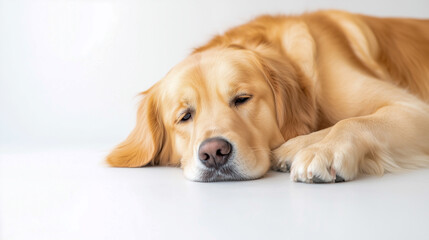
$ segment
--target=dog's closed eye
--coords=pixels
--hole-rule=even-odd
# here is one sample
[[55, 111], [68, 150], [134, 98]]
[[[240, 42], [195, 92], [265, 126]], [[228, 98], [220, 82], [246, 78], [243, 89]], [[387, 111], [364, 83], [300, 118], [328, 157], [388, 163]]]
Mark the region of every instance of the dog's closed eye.
[[252, 98], [252, 95], [244, 94], [240, 95], [239, 95], [234, 98], [232, 102], [232, 105], [236, 106], [236, 107], [245, 103]]
[[181, 114], [177, 123], [183, 123], [189, 121], [192, 117], [192, 113], [189, 111], [187, 111]]

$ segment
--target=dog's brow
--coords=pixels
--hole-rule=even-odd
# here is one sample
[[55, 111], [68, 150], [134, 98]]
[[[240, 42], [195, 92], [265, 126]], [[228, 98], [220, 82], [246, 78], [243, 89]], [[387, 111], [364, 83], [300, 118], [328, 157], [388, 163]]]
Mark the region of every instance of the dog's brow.
[[248, 85], [250, 84], [242, 83], [233, 83], [229, 91], [228, 92], [228, 96], [231, 98], [233, 98], [238, 95], [243, 94], [249, 94], [251, 91], [251, 87]]
[[177, 106], [178, 107], [174, 108], [174, 112], [177, 114], [175, 115], [179, 115], [184, 112], [184, 110], [188, 109], [192, 109], [192, 105], [190, 103], [189, 99], [183, 99], [179, 101]]

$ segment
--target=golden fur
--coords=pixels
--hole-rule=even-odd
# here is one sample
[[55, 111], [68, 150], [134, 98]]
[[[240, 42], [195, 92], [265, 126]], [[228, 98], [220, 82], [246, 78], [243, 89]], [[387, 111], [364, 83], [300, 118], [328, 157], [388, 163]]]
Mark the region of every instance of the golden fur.
[[[198, 48], [187, 58], [171, 70], [166, 77], [145, 92], [138, 111], [137, 125], [128, 138], [107, 156], [107, 162], [112, 166], [125, 167], [138, 167], [152, 164], [181, 166], [187, 178], [198, 181], [209, 181], [251, 179], [262, 177], [270, 168], [282, 171], [291, 171], [291, 180], [306, 182], [329, 182], [354, 179], [359, 173], [380, 174], [389, 171], [429, 166], [429, 20], [370, 17], [338, 11], [322, 11], [298, 16], [263, 16], [214, 38], [207, 44]], [[217, 170], [207, 169], [198, 159], [197, 149], [204, 140], [213, 137], [221, 137], [231, 142], [234, 151], [227, 167]], [[233, 100], [243, 95], [249, 100], [239, 106]], [[188, 112], [191, 120], [182, 120]]]

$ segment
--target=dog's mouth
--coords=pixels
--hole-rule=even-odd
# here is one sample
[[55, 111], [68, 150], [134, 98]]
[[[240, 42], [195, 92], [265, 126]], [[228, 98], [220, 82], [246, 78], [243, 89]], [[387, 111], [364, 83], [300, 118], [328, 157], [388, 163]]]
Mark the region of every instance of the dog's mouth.
[[235, 167], [228, 164], [217, 169], [203, 169], [201, 173], [198, 181], [205, 182], [227, 181], [237, 181], [248, 180], [250, 179], [246, 177], [235, 168]]

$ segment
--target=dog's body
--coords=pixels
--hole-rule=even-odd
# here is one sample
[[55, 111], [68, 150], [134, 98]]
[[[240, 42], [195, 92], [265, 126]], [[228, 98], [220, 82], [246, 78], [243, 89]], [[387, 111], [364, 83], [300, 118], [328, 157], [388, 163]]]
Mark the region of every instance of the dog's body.
[[107, 160], [112, 166], [135, 167], [151, 164], [181, 165], [189, 179], [200, 181], [251, 179], [263, 176], [270, 167], [282, 171], [291, 171], [291, 180], [307, 182], [328, 182], [354, 179], [358, 173], [379, 174], [389, 171], [429, 166], [429, 20], [376, 18], [337, 11], [323, 11], [299, 16], [263, 16], [214, 38], [206, 45], [196, 49], [189, 57], [177, 66], [161, 81], [146, 92], [138, 113], [137, 126], [127, 139], [110, 154]]

